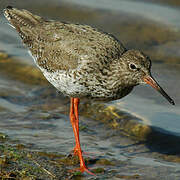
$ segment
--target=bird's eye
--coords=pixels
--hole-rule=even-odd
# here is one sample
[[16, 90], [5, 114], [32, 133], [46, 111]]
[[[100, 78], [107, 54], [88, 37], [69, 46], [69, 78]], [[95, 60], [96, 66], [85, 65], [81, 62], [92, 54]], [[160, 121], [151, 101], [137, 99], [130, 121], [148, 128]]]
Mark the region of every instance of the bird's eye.
[[130, 69], [134, 70], [137, 69], [136, 65], [135, 64], [131, 64], [129, 65]]

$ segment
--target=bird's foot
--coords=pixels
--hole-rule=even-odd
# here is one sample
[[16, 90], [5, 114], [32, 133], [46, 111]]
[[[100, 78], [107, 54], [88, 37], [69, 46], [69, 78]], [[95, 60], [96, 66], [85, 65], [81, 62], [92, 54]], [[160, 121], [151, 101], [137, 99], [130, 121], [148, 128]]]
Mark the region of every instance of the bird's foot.
[[84, 167], [80, 167], [80, 170], [82, 173], [85, 172], [94, 176], [97, 176], [95, 174], [90, 171], [89, 170], [86, 166], [82, 166]]
[[87, 173], [94, 176], [97, 176], [93, 173], [84, 165], [84, 166], [79, 167], [81, 168], [77, 168], [69, 170], [69, 172], [74, 173], [80, 171], [82, 173], [86, 172]]

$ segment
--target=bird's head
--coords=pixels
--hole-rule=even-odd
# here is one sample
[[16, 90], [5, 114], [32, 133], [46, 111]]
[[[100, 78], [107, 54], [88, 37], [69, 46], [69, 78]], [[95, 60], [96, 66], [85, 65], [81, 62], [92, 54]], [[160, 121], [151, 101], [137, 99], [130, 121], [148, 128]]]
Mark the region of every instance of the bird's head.
[[148, 84], [162, 94], [170, 103], [174, 105], [175, 104], [174, 102], [160, 86], [154, 79], [151, 74], [151, 61], [148, 56], [147, 56], [143, 53], [137, 50], [128, 50], [122, 55], [121, 60], [122, 58], [123, 69], [125, 69], [127, 74], [126, 78], [127, 77], [130, 77], [126, 80], [128, 81], [129, 79], [129, 83], [133, 85], [144, 84]]

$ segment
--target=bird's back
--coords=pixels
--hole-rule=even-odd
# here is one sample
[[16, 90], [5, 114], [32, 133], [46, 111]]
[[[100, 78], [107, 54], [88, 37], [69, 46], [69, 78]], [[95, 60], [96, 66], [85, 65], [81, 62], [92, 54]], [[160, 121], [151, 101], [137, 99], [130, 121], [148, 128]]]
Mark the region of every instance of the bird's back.
[[38, 66], [50, 72], [53, 72], [57, 70], [65, 70], [74, 69], [81, 65], [82, 61], [89, 63], [98, 63], [102, 64], [106, 63], [121, 56], [125, 49], [121, 43], [113, 36], [86, 25], [73, 24], [56, 21], [48, 21], [38, 16], [33, 14], [26, 10], [19, 10], [15, 8], [9, 8], [5, 10], [5, 16], [18, 32], [22, 38], [23, 42], [30, 50], [32, 55], [35, 59]]

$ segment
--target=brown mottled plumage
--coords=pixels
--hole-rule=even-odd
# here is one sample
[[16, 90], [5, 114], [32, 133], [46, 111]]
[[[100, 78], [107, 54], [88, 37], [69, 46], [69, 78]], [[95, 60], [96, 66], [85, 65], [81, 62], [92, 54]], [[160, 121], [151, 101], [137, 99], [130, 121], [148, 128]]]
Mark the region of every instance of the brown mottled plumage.
[[149, 84], [158, 91], [172, 104], [174, 104], [174, 102], [163, 90], [152, 77], [150, 71], [151, 63], [148, 57], [138, 50], [126, 50], [119, 40], [110, 34], [101, 31], [86, 25], [73, 24], [54, 21], [48, 21], [38, 16], [33, 14], [26, 10], [19, 10], [8, 6], [4, 11], [5, 16], [11, 24], [17, 31], [21, 37], [25, 46], [29, 48], [30, 52], [33, 57], [36, 64], [41, 70], [48, 81], [58, 89], [58, 90], [71, 97], [71, 109], [70, 116], [76, 140], [76, 145], [74, 149], [74, 154], [78, 155], [80, 159], [80, 169], [82, 172], [86, 171], [90, 173], [85, 166], [80, 146], [79, 137], [78, 114], [78, 110], [79, 98], [88, 98], [107, 101], [121, 98], [130, 93], [134, 86], [145, 83]]

